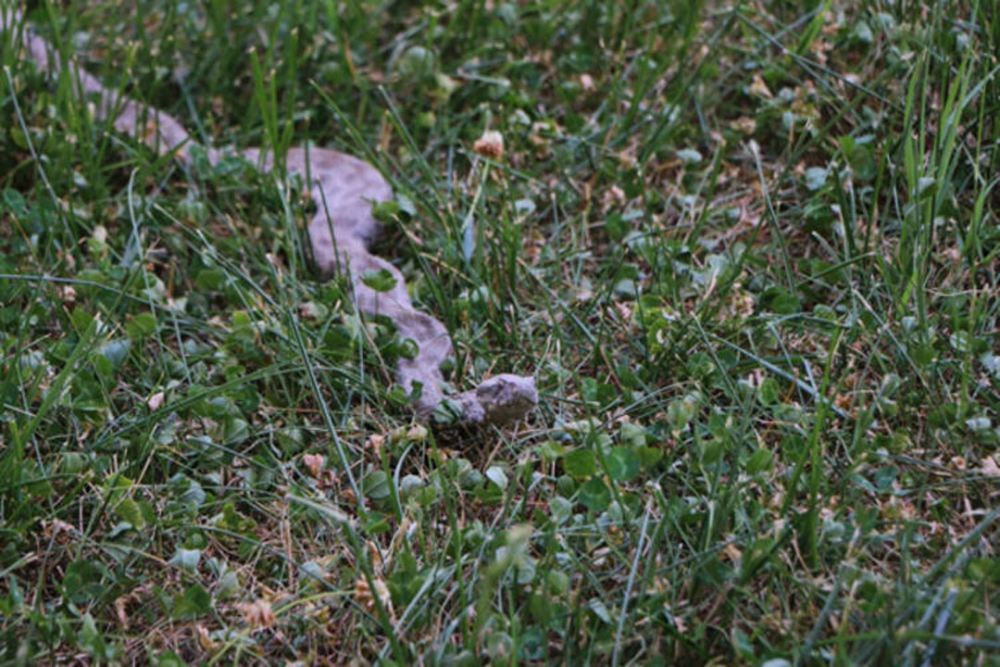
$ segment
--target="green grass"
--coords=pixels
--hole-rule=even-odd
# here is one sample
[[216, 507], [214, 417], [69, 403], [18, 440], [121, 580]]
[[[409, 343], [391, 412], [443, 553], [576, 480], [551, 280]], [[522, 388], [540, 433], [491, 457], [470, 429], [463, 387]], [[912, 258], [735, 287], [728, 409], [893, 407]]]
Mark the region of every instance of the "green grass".
[[[497, 372], [535, 373], [542, 393], [540, 408], [517, 428], [468, 434], [413, 426], [390, 370], [406, 348], [391, 325], [353, 312], [345, 280], [317, 281], [310, 271], [301, 184], [234, 162], [188, 169], [95, 122], [64, 81], [50, 81], [4, 46], [0, 96], [0, 659], [5, 663], [307, 664], [330, 663], [439, 664], [1000, 664], [1000, 397], [998, 176], [1000, 172], [1000, 16], [992, 2], [752, 2], [555, 0], [539, 3], [174, 2], [146, 0], [29, 6], [32, 23], [106, 81], [176, 115], [201, 141], [283, 147], [307, 141], [364, 156], [390, 178], [401, 204], [379, 249], [407, 274], [415, 301], [447, 323], [457, 351], [450, 378], [462, 390]], [[488, 128], [503, 133], [507, 154], [492, 164], [473, 154], [472, 144]]]

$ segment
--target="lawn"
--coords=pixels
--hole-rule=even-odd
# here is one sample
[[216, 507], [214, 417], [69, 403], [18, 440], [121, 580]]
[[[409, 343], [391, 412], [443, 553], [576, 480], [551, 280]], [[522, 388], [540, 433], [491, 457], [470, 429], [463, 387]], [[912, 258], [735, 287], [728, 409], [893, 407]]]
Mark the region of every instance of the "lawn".
[[[1000, 665], [1000, 59], [1000, 14], [994, 1], [826, 0], [588, 0], [420, 2], [73, 0], [22, 3], [35, 30], [106, 83], [176, 116], [198, 141], [218, 146], [327, 146], [365, 158], [392, 183], [397, 201], [377, 207], [387, 229], [376, 250], [404, 272], [415, 304], [447, 324], [456, 352], [445, 371], [456, 392], [503, 372], [535, 376], [539, 407], [514, 426], [458, 429], [441, 415], [417, 422], [392, 369], [414, 350], [389, 321], [355, 311], [347, 278], [321, 281], [311, 269], [304, 182], [237, 160], [186, 163], [154, 152], [94, 117], [92, 102], [75, 96], [70, 76], [39, 73], [3, 35], [0, 110], [0, 656], [2, 664], [428, 664]], [[486, 131], [500, 133], [504, 150], [483, 156], [473, 148]]]

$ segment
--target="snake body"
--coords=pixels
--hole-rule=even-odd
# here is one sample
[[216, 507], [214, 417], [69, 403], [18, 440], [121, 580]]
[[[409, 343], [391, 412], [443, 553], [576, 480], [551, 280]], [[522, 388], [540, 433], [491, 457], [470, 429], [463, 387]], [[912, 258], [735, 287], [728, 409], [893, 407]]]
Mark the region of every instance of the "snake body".
[[[389, 316], [403, 338], [413, 340], [419, 348], [414, 358], [398, 361], [395, 379], [410, 393], [419, 385], [422, 389], [413, 404], [419, 418], [428, 418], [445, 399], [440, 363], [454, 353], [448, 331], [442, 322], [414, 308], [401, 272], [391, 263], [369, 252], [369, 245], [379, 233], [379, 225], [372, 213], [372, 204], [393, 199], [392, 189], [378, 170], [360, 159], [334, 150], [316, 148], [290, 148], [284, 160], [288, 174], [299, 174], [306, 182], [317, 210], [308, 226], [316, 271], [321, 277], [348, 274], [356, 307], [365, 314]], [[91, 104], [96, 120], [110, 121], [117, 131], [143, 142], [156, 152], [193, 165], [191, 148], [197, 145], [181, 123], [172, 116], [108, 88], [70, 58], [68, 67], [79, 97]], [[532, 377], [503, 374], [488, 379], [474, 389], [449, 397], [460, 424], [507, 423], [518, 420], [537, 403], [537, 391]], [[24, 24], [21, 9], [0, 9], [0, 31], [18, 37], [25, 53], [41, 71], [56, 75], [62, 67], [53, 46]], [[222, 149], [203, 147], [211, 165], [228, 156], [239, 155], [266, 173], [274, 167], [274, 156], [270, 151], [256, 148]], [[378, 292], [361, 279], [369, 271], [387, 271], [396, 281], [388, 291]]]

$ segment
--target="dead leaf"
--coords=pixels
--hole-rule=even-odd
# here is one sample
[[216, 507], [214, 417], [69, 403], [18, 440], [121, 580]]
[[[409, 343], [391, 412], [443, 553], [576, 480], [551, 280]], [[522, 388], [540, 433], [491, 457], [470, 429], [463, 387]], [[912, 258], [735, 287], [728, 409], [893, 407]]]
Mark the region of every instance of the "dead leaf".
[[253, 602], [237, 604], [237, 608], [243, 616], [246, 622], [252, 630], [263, 628], [270, 628], [275, 624], [277, 620], [270, 603], [263, 599], [259, 599]]
[[[375, 613], [376, 609], [375, 598], [366, 578], [362, 577], [355, 582], [355, 601], [369, 612]], [[394, 611], [392, 607], [391, 598], [389, 591], [385, 583], [380, 578], [374, 578], [373, 582], [378, 599], [390, 617], [394, 617]]]
[[201, 625], [196, 625], [196, 632], [198, 636], [199, 645], [205, 650], [211, 653], [217, 651], [219, 647], [219, 643], [211, 639], [208, 629]]
[[981, 472], [985, 475], [993, 477], [1000, 477], [1000, 469], [994, 457], [988, 456], [981, 460]]
[[147, 401], [147, 405], [151, 411], [157, 411], [164, 404], [165, 400], [165, 392], [160, 391], [153, 394]]
[[759, 73], [754, 75], [752, 82], [748, 89], [748, 93], [753, 96], [768, 100], [773, 99], [773, 94]]
[[319, 479], [322, 473], [324, 462], [324, 456], [317, 454], [303, 454], [303, 461], [313, 478]]

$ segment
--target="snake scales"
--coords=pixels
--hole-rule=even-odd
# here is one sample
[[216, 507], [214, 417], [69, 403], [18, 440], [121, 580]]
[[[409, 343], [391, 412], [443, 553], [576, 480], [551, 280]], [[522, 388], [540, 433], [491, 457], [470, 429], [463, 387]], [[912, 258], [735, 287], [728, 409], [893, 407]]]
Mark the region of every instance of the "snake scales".
[[[410, 393], [420, 384], [421, 390], [413, 405], [419, 418], [428, 418], [443, 401], [441, 363], [454, 352], [448, 332], [442, 322], [414, 308], [401, 273], [393, 264], [369, 252], [369, 245], [379, 232], [379, 225], [371, 213], [372, 203], [392, 200], [393, 192], [379, 171], [366, 162], [333, 150], [313, 148], [291, 148], [285, 157], [287, 173], [300, 175], [307, 183], [317, 210], [308, 226], [316, 269], [322, 278], [347, 273], [357, 308], [368, 315], [388, 315], [403, 338], [414, 340], [420, 351], [411, 359], [400, 359], [396, 369], [396, 380]], [[117, 131], [143, 142], [156, 152], [193, 164], [190, 148], [196, 144], [180, 122], [168, 114], [105, 87], [71, 58], [68, 65], [77, 96], [91, 104], [96, 120], [109, 121]], [[475, 389], [451, 396], [451, 407], [457, 410], [459, 424], [508, 423], [519, 419], [537, 403], [537, 391], [532, 378], [501, 373], [481, 383]], [[14, 36], [39, 70], [56, 75], [62, 66], [53, 46], [24, 24], [22, 9], [0, 7], [0, 31]], [[203, 147], [211, 165], [224, 157], [237, 154], [266, 172], [271, 171], [275, 158], [270, 151], [256, 148], [222, 149]], [[369, 271], [386, 271], [396, 280], [388, 292], [377, 292], [360, 279]]]

